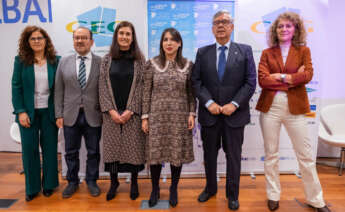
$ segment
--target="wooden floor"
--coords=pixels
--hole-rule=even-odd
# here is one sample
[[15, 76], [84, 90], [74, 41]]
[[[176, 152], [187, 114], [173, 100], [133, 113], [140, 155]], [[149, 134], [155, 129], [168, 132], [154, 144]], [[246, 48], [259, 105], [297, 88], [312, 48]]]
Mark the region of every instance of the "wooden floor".
[[[87, 191], [85, 183], [81, 184], [77, 193], [71, 199], [62, 199], [61, 193], [66, 185], [66, 181], [60, 178], [60, 186], [56, 192], [49, 198], [44, 197], [41, 193], [37, 198], [30, 202], [25, 201], [24, 175], [20, 175], [21, 165], [21, 155], [18, 153], [0, 153], [0, 199], [20, 199], [7, 210], [12, 211], [100, 211], [144, 211], [140, 209], [141, 201], [149, 198], [151, 187], [150, 179], [141, 179], [139, 182], [140, 195], [138, 199], [134, 201], [129, 199], [129, 185], [123, 180], [121, 180], [118, 194], [114, 200], [107, 202], [105, 198], [109, 185], [109, 180], [98, 180], [102, 193], [100, 196], [95, 198], [90, 196]], [[200, 212], [207, 211], [213, 212], [220, 211], [230, 211], [227, 207], [227, 202], [225, 198], [224, 189], [225, 180], [221, 179], [217, 196], [204, 203], [199, 203], [197, 200], [198, 195], [203, 189], [205, 183], [205, 179], [181, 179], [179, 186], [179, 203], [177, 207], [173, 209], [163, 210], [143, 210], [146, 211], [174, 211], [189, 212], [196, 211]], [[342, 176], [338, 176], [336, 167], [317, 166], [321, 183], [323, 187], [324, 195], [327, 204], [333, 212], [345, 212], [345, 174]], [[254, 180], [247, 176], [241, 176], [240, 195], [239, 199], [240, 203], [239, 212], [254, 212], [269, 211], [266, 206], [265, 181], [263, 175], [258, 175]], [[282, 194], [278, 212], [293, 211], [291, 212], [315, 211], [304, 205], [304, 195], [301, 180], [294, 175], [281, 175]], [[161, 182], [161, 199], [167, 200], [169, 196], [168, 188], [170, 183], [169, 179], [167, 183]]]

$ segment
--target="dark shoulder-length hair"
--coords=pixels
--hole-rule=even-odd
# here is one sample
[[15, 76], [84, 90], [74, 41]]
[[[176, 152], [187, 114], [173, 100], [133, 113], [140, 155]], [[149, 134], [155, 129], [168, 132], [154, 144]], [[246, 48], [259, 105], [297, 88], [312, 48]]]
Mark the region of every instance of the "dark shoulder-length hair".
[[286, 20], [291, 21], [295, 28], [294, 34], [292, 40], [292, 45], [296, 47], [302, 46], [306, 45], [306, 35], [307, 35], [302, 18], [296, 13], [292, 12], [285, 12], [281, 14], [280, 14], [270, 27], [268, 35], [268, 45], [271, 47], [278, 46], [279, 42], [277, 32], [277, 28], [280, 20]]
[[117, 40], [119, 30], [123, 27], [127, 27], [131, 28], [132, 34], [132, 43], [131, 43], [129, 51], [130, 53], [129, 57], [136, 60], [143, 60], [145, 59], [139, 47], [136, 36], [135, 29], [132, 23], [131, 23], [127, 21], [121, 21], [116, 27], [113, 37], [112, 43], [109, 51], [109, 55], [114, 59], [119, 59], [121, 58], [120, 47], [118, 43], [118, 38]]
[[30, 36], [31, 38], [32, 33], [37, 31], [41, 33], [45, 39], [46, 43], [44, 53], [44, 55], [48, 62], [52, 64], [56, 63], [56, 51], [52, 42], [51, 39], [48, 34], [43, 28], [37, 26], [31, 25], [33, 26], [27, 26], [22, 32], [20, 36], [19, 41], [18, 54], [21, 60], [27, 65], [31, 65], [37, 62], [35, 58], [34, 52], [30, 46], [29, 42]]
[[182, 37], [181, 36], [179, 32], [174, 28], [168, 28], [164, 30], [161, 36], [160, 43], [160, 52], [158, 56], [159, 62], [161, 67], [164, 67], [166, 62], [166, 58], [165, 53], [163, 47], [163, 42], [165, 35], [165, 34], [169, 32], [171, 35], [173, 40], [177, 42], [180, 42], [181, 44], [177, 51], [177, 53], [175, 59], [176, 62], [179, 67], [182, 68], [184, 67], [187, 61], [182, 55], [183, 45]]

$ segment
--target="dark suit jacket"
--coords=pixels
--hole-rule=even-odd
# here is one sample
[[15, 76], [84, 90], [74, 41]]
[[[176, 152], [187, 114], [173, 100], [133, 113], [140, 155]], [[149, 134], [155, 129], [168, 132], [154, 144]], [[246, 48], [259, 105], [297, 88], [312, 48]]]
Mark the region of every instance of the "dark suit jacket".
[[[12, 102], [14, 109], [13, 114], [16, 114], [16, 122], [19, 123], [18, 118], [18, 114], [22, 112], [26, 112], [30, 119], [32, 124], [34, 120], [34, 115], [35, 107], [34, 102], [35, 84], [35, 80], [34, 65], [25, 65], [23, 61], [21, 61], [20, 57], [16, 56], [15, 58], [13, 75], [12, 76]], [[60, 58], [58, 55], [56, 63], [50, 64], [47, 60], [48, 79], [50, 94], [48, 101], [48, 107], [50, 120], [55, 123], [54, 106], [54, 88], [55, 74], [58, 64]]]
[[[256, 109], [262, 112], [268, 112], [270, 108], [277, 90], [283, 90], [287, 92], [289, 110], [291, 114], [303, 114], [310, 112], [310, 108], [307, 94], [305, 84], [311, 80], [313, 75], [313, 70], [310, 51], [308, 47], [304, 46], [297, 47], [291, 46], [284, 66], [280, 48], [281, 47], [277, 46], [264, 50], [261, 57], [259, 65], [259, 83], [262, 88], [261, 94], [257, 104]], [[282, 73], [291, 74], [293, 85], [289, 88], [287, 84], [273, 79], [270, 75], [273, 73]], [[297, 71], [303, 64], [305, 67], [304, 72], [297, 73]]]
[[230, 127], [242, 127], [250, 122], [249, 101], [255, 90], [256, 86], [256, 70], [251, 47], [247, 45], [231, 42], [228, 54], [226, 69], [222, 81], [219, 80], [216, 67], [217, 53], [215, 44], [203, 47], [198, 50], [192, 74], [192, 81], [195, 94], [199, 101], [198, 118], [199, 123], [204, 126], [211, 126], [216, 123], [220, 116], [213, 115], [206, 109], [205, 105], [208, 100], [213, 99], [218, 104], [222, 106], [231, 102], [234, 101], [238, 103], [239, 107], [232, 115], [224, 117], [226, 122]]

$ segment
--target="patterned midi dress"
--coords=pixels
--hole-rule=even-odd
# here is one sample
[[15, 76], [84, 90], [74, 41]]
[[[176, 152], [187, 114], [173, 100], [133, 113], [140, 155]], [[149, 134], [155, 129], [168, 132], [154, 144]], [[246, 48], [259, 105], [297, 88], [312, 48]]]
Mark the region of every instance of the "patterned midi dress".
[[142, 118], [148, 118], [149, 126], [149, 131], [146, 144], [146, 161], [151, 165], [167, 162], [175, 166], [180, 166], [185, 163], [189, 163], [194, 160], [192, 130], [188, 130], [188, 119], [189, 115], [195, 116], [196, 103], [193, 93], [190, 79], [193, 62], [187, 61], [184, 67], [180, 68], [176, 62], [167, 61], [164, 67], [159, 66], [158, 56], [148, 61], [144, 76], [143, 101]]

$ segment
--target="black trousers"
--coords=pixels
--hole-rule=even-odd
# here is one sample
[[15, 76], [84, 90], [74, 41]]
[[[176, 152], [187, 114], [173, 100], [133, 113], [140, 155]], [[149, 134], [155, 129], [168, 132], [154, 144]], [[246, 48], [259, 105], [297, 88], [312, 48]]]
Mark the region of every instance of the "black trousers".
[[243, 139], [244, 127], [233, 128], [227, 125], [224, 119], [222, 118], [214, 125], [209, 127], [203, 126], [201, 128], [201, 137], [203, 141], [204, 159], [206, 178], [206, 190], [208, 193], [215, 194], [217, 191], [217, 158], [219, 149], [222, 147], [226, 157], [226, 196], [231, 200], [238, 200], [241, 168], [241, 159]]
[[101, 136], [101, 127], [92, 127], [88, 124], [84, 113], [82, 109], [81, 109], [75, 124], [71, 127], [67, 126], [64, 126], [65, 148], [65, 158], [68, 170], [67, 173], [67, 179], [69, 183], [73, 183], [75, 184], [79, 183], [78, 173], [80, 165], [79, 156], [79, 152], [81, 145], [81, 140], [84, 136], [85, 144], [87, 150], [86, 173], [86, 181], [95, 181], [98, 179], [99, 175], [100, 151], [99, 144]]

